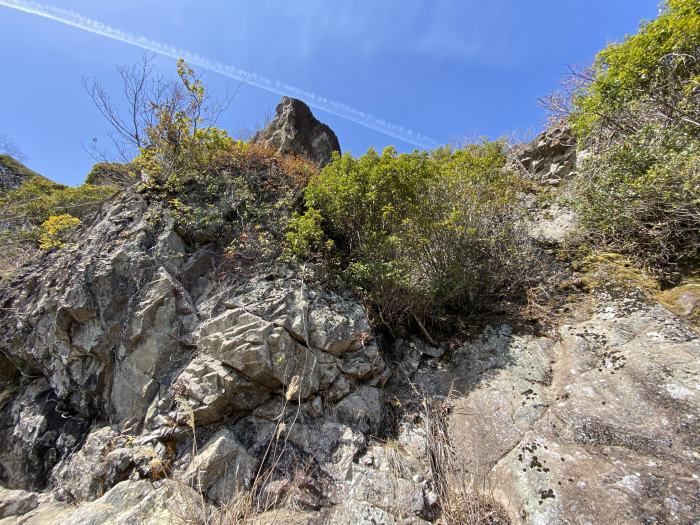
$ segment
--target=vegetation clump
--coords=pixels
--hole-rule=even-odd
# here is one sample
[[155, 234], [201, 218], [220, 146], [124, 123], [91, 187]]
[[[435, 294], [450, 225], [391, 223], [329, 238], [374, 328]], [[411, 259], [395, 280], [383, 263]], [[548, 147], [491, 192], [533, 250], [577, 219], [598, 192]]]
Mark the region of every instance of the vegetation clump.
[[80, 221], [96, 211], [104, 201], [114, 195], [119, 189], [113, 186], [96, 186], [89, 184], [73, 187], [58, 184], [34, 172], [17, 188], [0, 195], [0, 277], [6, 277], [16, 268], [36, 256], [40, 250], [59, 247], [68, 240], [68, 236], [74, 227], [66, 227], [73, 220]]
[[301, 202], [301, 192], [307, 181], [317, 170], [311, 161], [301, 158], [282, 156], [264, 146], [233, 139], [223, 130], [211, 125], [202, 117], [207, 99], [202, 83], [183, 61], [178, 61], [179, 86], [175, 97], [160, 105], [153, 103], [154, 123], [144, 128], [145, 144], [131, 166], [146, 177], [142, 191], [165, 202], [176, 221], [176, 230], [193, 247], [211, 244], [226, 252], [229, 259], [241, 259], [250, 264], [279, 255], [288, 219]]
[[134, 166], [129, 163], [107, 162], [98, 162], [93, 167], [85, 180], [85, 184], [108, 186], [114, 186], [125, 189], [134, 185], [139, 180]]
[[40, 225], [41, 234], [39, 240], [39, 249], [46, 250], [62, 247], [65, 243], [70, 232], [80, 225], [81, 220], [69, 214], [52, 215]]
[[315, 177], [310, 180], [305, 192], [306, 212], [291, 219], [287, 239], [290, 249], [302, 255], [321, 255], [332, 261], [341, 274], [366, 295], [377, 308], [379, 316], [390, 328], [412, 318], [420, 324], [442, 312], [472, 313], [495, 307], [504, 301], [522, 301], [540, 267], [534, 246], [526, 233], [525, 212], [516, 199], [521, 183], [514, 174], [504, 171], [505, 159], [504, 144], [497, 142], [484, 142], [455, 150], [444, 148], [431, 152], [398, 153], [391, 147], [379, 154], [373, 150], [357, 158], [349, 154], [338, 156]]
[[616, 251], [633, 258], [666, 279], [674, 280], [697, 265], [700, 258], [700, 4], [695, 0], [668, 0], [658, 18], [641, 26], [638, 33], [628, 37], [621, 43], [611, 45], [599, 53], [590, 72], [578, 75], [579, 84], [572, 95], [569, 119], [578, 135], [579, 149], [586, 153], [579, 164], [574, 203], [579, 210], [589, 246], [595, 250]]

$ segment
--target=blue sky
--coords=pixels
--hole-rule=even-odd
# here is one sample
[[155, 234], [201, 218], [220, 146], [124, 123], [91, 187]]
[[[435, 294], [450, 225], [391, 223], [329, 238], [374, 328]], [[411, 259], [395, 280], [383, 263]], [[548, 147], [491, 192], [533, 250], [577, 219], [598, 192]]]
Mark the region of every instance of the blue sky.
[[[191, 51], [207, 58], [312, 92], [404, 127], [443, 143], [486, 136], [493, 138], [512, 133], [520, 136], [541, 129], [545, 117], [536, 100], [556, 88], [571, 64], [586, 65], [600, 48], [636, 30], [641, 19], [652, 19], [657, 15], [658, 0], [449, 0], [326, 0], [272, 1], [212, 0], [205, 2], [178, 0], [55, 0], [52, 4], [126, 31]], [[105, 124], [81, 87], [81, 77], [96, 77], [117, 95], [119, 87], [115, 65], [133, 63], [141, 52], [135, 47], [0, 5], [0, 43], [3, 77], [0, 83], [0, 134], [11, 137], [28, 158], [27, 165], [52, 179], [69, 184], [81, 183], [94, 161], [83, 148], [95, 138], [106, 146]], [[273, 110], [280, 96], [245, 84], [219, 123], [233, 134], [253, 127]], [[336, 131], [343, 149], [358, 154], [373, 146], [380, 149], [390, 144], [405, 152], [415, 146], [317, 109], [313, 112]], [[238, 82], [209, 71], [203, 79], [214, 94], [237, 88]], [[174, 71], [174, 59], [157, 58], [156, 65], [164, 74]]]

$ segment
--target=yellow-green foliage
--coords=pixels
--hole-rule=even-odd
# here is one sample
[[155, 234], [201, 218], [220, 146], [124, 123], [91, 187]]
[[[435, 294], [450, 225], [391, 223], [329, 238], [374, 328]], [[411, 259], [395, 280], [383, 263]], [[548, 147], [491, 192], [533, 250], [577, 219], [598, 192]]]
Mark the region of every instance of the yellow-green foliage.
[[38, 226], [51, 216], [67, 213], [80, 218], [96, 210], [106, 198], [115, 194], [116, 188], [108, 186], [95, 186], [88, 184], [76, 187], [70, 187], [55, 183], [39, 175], [35, 175], [26, 181], [18, 188], [7, 193], [0, 197], [0, 210], [2, 214], [2, 221], [11, 228], [28, 229]]
[[651, 108], [658, 118], [664, 116], [690, 124], [695, 121], [691, 127], [698, 134], [700, 110], [698, 103], [700, 92], [700, 2], [696, 0], [667, 0], [659, 17], [653, 21], [643, 24], [637, 34], [628, 37], [621, 43], [610, 45], [598, 54], [592, 69], [592, 80], [584, 84], [573, 100], [575, 108], [573, 122], [580, 135], [584, 136], [598, 124], [615, 126], [623, 130], [631, 124], [619, 113], [620, 109], [626, 112], [634, 108]]
[[496, 142], [468, 146], [456, 151], [442, 149], [432, 153], [422, 152], [399, 154], [392, 148], [385, 149], [381, 155], [372, 150], [360, 157], [338, 156], [309, 182], [305, 193], [306, 213], [292, 219], [287, 237], [291, 250], [307, 255], [314, 251], [328, 253], [328, 239], [335, 241], [345, 276], [368, 293], [388, 323], [399, 322], [408, 314], [423, 315], [426, 310], [447, 307], [464, 311], [489, 306], [494, 300], [518, 298], [537, 265], [533, 261], [533, 252], [525, 234], [515, 196], [520, 183], [515, 176], [503, 171], [505, 160], [503, 144]]
[[[48, 219], [58, 216], [71, 217], [79, 220], [96, 211], [106, 199], [114, 195], [118, 189], [111, 186], [94, 186], [87, 184], [77, 187], [70, 187], [55, 183], [37, 174], [33, 174], [18, 188], [0, 195], [0, 278], [4, 278], [12, 273], [14, 269], [37, 256], [40, 243], [45, 248], [58, 246], [63, 239], [60, 232], [55, 232], [58, 236], [47, 235], [47, 230], [42, 225], [51, 228], [57, 227], [67, 223]], [[62, 233], [68, 233], [67, 229]]]
[[126, 188], [135, 184], [138, 180], [136, 173], [136, 168], [131, 164], [126, 164], [114, 162], [100, 162], [95, 164], [85, 179], [85, 184], [98, 185], [117, 186], [122, 188]]
[[587, 159], [580, 167], [583, 176], [580, 181], [576, 204], [591, 241], [596, 245], [634, 256], [640, 261], [655, 267], [668, 269], [677, 264], [687, 267], [697, 264], [700, 253], [700, 144], [683, 132], [651, 127], [625, 137], [605, 150]]
[[141, 148], [140, 154], [133, 162], [135, 170], [145, 172], [152, 183], [176, 192], [181, 190], [183, 184], [217, 165], [219, 155], [229, 152], [235, 144], [225, 131], [214, 127], [200, 127], [204, 121], [200, 114], [205, 98], [205, 91], [201, 80], [195, 77], [194, 71], [180, 58], [177, 63], [177, 71], [183, 89], [181, 95], [185, 100], [177, 100], [175, 104], [166, 104], [154, 107], [155, 124], [145, 129], [148, 139], [148, 146]]
[[40, 249], [46, 250], [54, 248], [59, 248], [63, 246], [71, 231], [81, 224], [81, 220], [69, 214], [51, 216], [40, 225], [41, 233], [39, 239], [39, 245]]

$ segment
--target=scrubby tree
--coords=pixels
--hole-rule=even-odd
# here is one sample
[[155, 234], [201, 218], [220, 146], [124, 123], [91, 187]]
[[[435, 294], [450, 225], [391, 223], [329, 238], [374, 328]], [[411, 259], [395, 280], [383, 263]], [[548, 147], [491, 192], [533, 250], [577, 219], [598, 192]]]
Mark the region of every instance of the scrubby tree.
[[18, 161], [22, 162], [26, 160], [26, 157], [14, 141], [4, 134], [0, 134], [0, 155], [6, 155], [11, 157]]
[[564, 117], [574, 130], [580, 151], [585, 151], [578, 164], [572, 202], [579, 212], [586, 246], [591, 249], [619, 252], [666, 279], [674, 279], [696, 267], [700, 261], [700, 3], [696, 0], [666, 0], [657, 19], [641, 24], [638, 32], [608, 46], [597, 55], [591, 67], [576, 71], [565, 84], [563, 93], [549, 98], [547, 104], [557, 117]]
[[[189, 84], [182, 82], [182, 76], [175, 78], [163, 76], [157, 73], [154, 64], [154, 54], [143, 53], [139, 61], [131, 65], [118, 66], [117, 70], [121, 81], [123, 98], [115, 99], [97, 79], [83, 79], [83, 85], [95, 106], [110, 126], [110, 137], [121, 161], [128, 162], [142, 149], [152, 145], [152, 138], [148, 131], [157, 127], [164, 111], [172, 113], [184, 113], [197, 126], [209, 127], [214, 125], [222, 112], [226, 110], [231, 103], [232, 95], [228, 94], [224, 99], [214, 99], [203, 92], [200, 99], [193, 99], [193, 88], [201, 87], [201, 75], [194, 72], [182, 60], [178, 64], [178, 73], [183, 73], [180, 68], [187, 67]], [[97, 151], [96, 155], [103, 160], [108, 160], [107, 152]]]

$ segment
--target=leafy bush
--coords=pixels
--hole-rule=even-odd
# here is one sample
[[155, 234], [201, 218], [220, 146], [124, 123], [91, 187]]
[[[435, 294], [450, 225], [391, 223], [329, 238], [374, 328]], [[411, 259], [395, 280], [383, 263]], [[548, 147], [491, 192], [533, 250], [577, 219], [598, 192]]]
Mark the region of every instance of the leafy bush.
[[85, 179], [85, 184], [95, 185], [116, 186], [122, 188], [127, 188], [135, 184], [138, 180], [135, 167], [133, 165], [114, 162], [100, 162], [95, 164]]
[[638, 33], [628, 37], [621, 43], [611, 45], [599, 53], [590, 72], [573, 96], [573, 111], [570, 117], [579, 138], [579, 148], [587, 151], [586, 160], [580, 163], [575, 198], [590, 245], [595, 249], [618, 251], [668, 276], [678, 268], [697, 264], [700, 245], [700, 72], [700, 3], [696, 0], [668, 0], [657, 20], [642, 25]]
[[574, 112], [572, 121], [581, 138], [600, 128], [621, 132], [635, 132], [652, 122], [665, 125], [682, 125], [696, 136], [700, 135], [700, 3], [696, 0], [667, 0], [660, 16], [653, 21], [642, 25], [637, 34], [627, 37], [622, 43], [610, 45], [598, 54], [589, 75], [584, 75], [584, 82], [574, 96]]
[[579, 182], [577, 204], [582, 221], [594, 245], [636, 256], [639, 261], [654, 268], [668, 271], [679, 265], [686, 267], [696, 264], [700, 255], [700, 143], [689, 139], [688, 135], [679, 131], [650, 127], [623, 138], [603, 151], [586, 159], [580, 168], [584, 176]]
[[287, 239], [291, 249], [299, 253], [310, 250], [327, 251], [330, 244], [320, 235], [321, 228], [337, 247], [343, 273], [353, 283], [366, 292], [387, 324], [394, 325], [412, 316], [422, 319], [441, 310], [473, 311], [494, 306], [499, 300], [520, 300], [537, 267], [534, 251], [526, 234], [521, 210], [515, 199], [520, 183], [514, 175], [504, 172], [505, 157], [502, 143], [483, 143], [455, 151], [419, 152], [399, 154], [389, 147], [379, 155], [373, 150], [356, 159], [349, 154], [338, 156], [317, 176], [311, 179], [305, 193], [306, 213], [291, 220]]
[[45, 250], [62, 247], [65, 243], [70, 232], [80, 225], [81, 220], [69, 214], [51, 216], [40, 225], [41, 234], [39, 240], [39, 248]]

